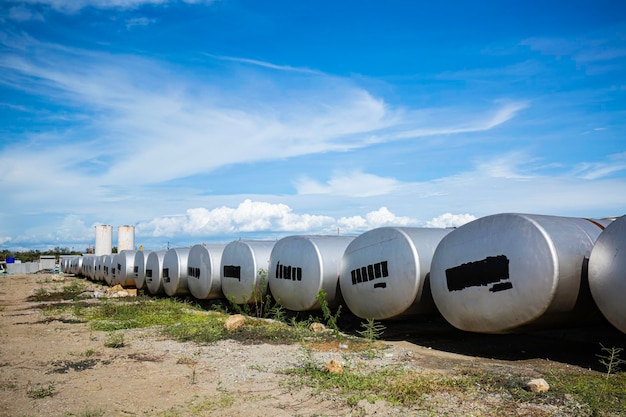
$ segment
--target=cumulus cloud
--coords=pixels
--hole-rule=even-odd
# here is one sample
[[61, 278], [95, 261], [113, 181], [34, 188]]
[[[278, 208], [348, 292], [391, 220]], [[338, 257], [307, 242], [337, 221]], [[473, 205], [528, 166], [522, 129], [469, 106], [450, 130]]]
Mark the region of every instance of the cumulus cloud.
[[290, 207], [284, 204], [276, 204], [254, 201], [246, 199], [236, 207], [223, 206], [210, 210], [203, 208], [188, 209], [184, 215], [160, 217], [145, 223], [138, 223], [137, 228], [138, 232], [152, 237], [181, 235], [198, 236], [207, 236], [223, 234], [233, 234], [245, 232], [274, 231], [304, 232], [312, 230], [320, 230], [334, 221], [332, 217], [306, 214], [295, 214]]
[[459, 214], [445, 213], [432, 219], [426, 223], [426, 227], [441, 228], [447, 228], [458, 227], [477, 219], [476, 217], [470, 214]]
[[382, 207], [377, 210], [369, 212], [364, 217], [360, 216], [342, 217], [336, 222], [341, 232], [351, 233], [358, 232], [363, 232], [375, 228], [387, 226], [416, 226], [418, 221], [409, 217], [397, 216], [389, 211], [388, 207]]
[[404, 226], [417, 225], [418, 221], [407, 217], [397, 216], [386, 207], [382, 207], [363, 216], [342, 217], [338, 219], [323, 215], [294, 213], [288, 205], [271, 203], [246, 199], [236, 207], [223, 206], [209, 210], [205, 208], [188, 209], [184, 215], [168, 216], [161, 217], [137, 224], [137, 233], [144, 236], [159, 237], [191, 236], [200, 237], [227, 235], [235, 236], [242, 233], [268, 232], [275, 233], [335, 234], [338, 228], [341, 234], [348, 234], [361, 232], [378, 227], [387, 226]]

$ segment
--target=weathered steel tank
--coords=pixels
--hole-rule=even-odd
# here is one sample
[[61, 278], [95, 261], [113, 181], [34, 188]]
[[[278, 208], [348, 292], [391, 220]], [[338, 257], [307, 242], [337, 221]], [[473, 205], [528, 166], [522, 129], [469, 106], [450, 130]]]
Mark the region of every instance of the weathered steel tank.
[[347, 246], [355, 238], [344, 236], [309, 236], [293, 235], [278, 240], [271, 252], [268, 276], [270, 290], [276, 301], [289, 310], [300, 311], [319, 309], [320, 305], [316, 298], [319, 292], [323, 290], [326, 295], [325, 301], [332, 307], [337, 305], [342, 301], [339, 289], [339, 270], [343, 254]]
[[120, 253], [125, 250], [134, 250], [135, 246], [134, 247], [135, 239], [135, 230], [134, 226], [124, 225], [126, 226], [118, 226], [118, 252]]
[[165, 250], [161, 250], [157, 251], [153, 251], [148, 254], [146, 261], [145, 285], [151, 295], [158, 295], [164, 293], [162, 276], [163, 262], [166, 252]]
[[528, 214], [505, 213], [483, 217], [459, 227], [444, 237], [436, 249], [431, 265], [431, 284], [433, 297], [437, 307], [446, 320], [459, 329], [483, 333], [505, 333], [581, 320], [597, 311], [592, 301], [586, 280], [586, 268], [587, 260], [595, 241], [609, 221]]
[[430, 289], [429, 277], [431, 260], [438, 243], [452, 230], [437, 228], [390, 227], [382, 227], [365, 232], [350, 243], [344, 253], [340, 273], [340, 283], [341, 293], [348, 308], [358, 317], [378, 320], [394, 318], [405, 315], [436, 313]]
[[240, 304], [259, 302], [263, 300], [267, 294], [269, 262], [271, 253], [276, 241], [263, 241], [237, 240], [226, 245], [223, 252], [221, 262], [221, 284], [224, 297], [235, 303]]
[[189, 250], [187, 266], [187, 285], [192, 296], [198, 299], [213, 299], [222, 298], [220, 266], [224, 244], [196, 244]]
[[108, 225], [96, 225], [95, 228], [95, 243], [94, 254], [97, 256], [108, 255], [112, 255], [112, 226]]
[[135, 287], [134, 273], [136, 250], [122, 250], [116, 257], [116, 269], [115, 284], [118, 284], [124, 287]]
[[80, 275], [82, 274], [82, 270], [83, 262], [84, 260], [82, 256], [77, 256], [73, 258], [72, 257], [70, 264], [70, 272], [75, 275]]
[[139, 250], [135, 252], [134, 268], [134, 272], [133, 276], [136, 289], [144, 289], [146, 285], [145, 279], [146, 277], [146, 268], [148, 255], [152, 252], [150, 251]]
[[172, 248], [167, 251], [163, 260], [163, 269], [162, 274], [163, 288], [166, 294], [171, 297], [176, 296], [183, 296], [189, 294], [188, 281], [188, 258], [190, 249], [185, 247], [183, 248]]
[[607, 226], [597, 239], [591, 253], [589, 261], [589, 282], [592, 295], [598, 307], [607, 320], [621, 332], [626, 333], [626, 215], [617, 219]]
[[104, 281], [105, 275], [105, 270], [107, 257], [111, 255], [96, 255], [96, 257], [94, 271], [95, 280], [98, 281]]
[[104, 267], [104, 280], [108, 286], [114, 285], [115, 280], [115, 276], [116, 254], [110, 255], [105, 255], [103, 267]]
[[88, 255], [83, 255], [82, 273], [81, 275], [82, 277], [91, 279], [92, 263], [94, 257], [95, 256], [91, 255], [86, 254]]

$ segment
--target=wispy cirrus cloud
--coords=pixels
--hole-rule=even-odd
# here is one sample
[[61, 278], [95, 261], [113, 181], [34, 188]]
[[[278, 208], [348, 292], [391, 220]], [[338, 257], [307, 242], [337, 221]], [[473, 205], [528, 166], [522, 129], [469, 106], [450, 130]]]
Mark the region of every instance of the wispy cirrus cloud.
[[49, 7], [59, 12], [72, 14], [78, 12], [84, 8], [89, 7], [100, 9], [134, 9], [148, 5], [163, 5], [171, 3], [206, 4], [211, 4], [215, 0], [8, 0], [8, 2], [24, 5], [39, 5]]

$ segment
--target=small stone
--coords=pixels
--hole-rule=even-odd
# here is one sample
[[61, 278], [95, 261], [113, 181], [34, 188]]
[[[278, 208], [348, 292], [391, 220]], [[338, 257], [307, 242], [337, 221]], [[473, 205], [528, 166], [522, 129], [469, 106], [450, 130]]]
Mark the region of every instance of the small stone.
[[312, 332], [317, 334], [322, 333], [326, 331], [326, 327], [323, 324], [319, 323], [311, 323], [309, 327], [309, 328]]
[[243, 326], [245, 322], [245, 317], [240, 314], [236, 314], [231, 316], [225, 321], [224, 327], [228, 330], [232, 330], [237, 329]]
[[549, 385], [544, 379], [540, 378], [536, 379], [534, 379], [527, 382], [526, 386], [531, 392], [536, 393], [546, 392], [550, 389]]
[[343, 343], [339, 343], [338, 347], [340, 348], [338, 349], [348, 349], [348, 345]]
[[326, 372], [338, 374], [343, 372], [343, 365], [338, 361], [334, 359], [331, 359], [324, 367], [324, 372]]

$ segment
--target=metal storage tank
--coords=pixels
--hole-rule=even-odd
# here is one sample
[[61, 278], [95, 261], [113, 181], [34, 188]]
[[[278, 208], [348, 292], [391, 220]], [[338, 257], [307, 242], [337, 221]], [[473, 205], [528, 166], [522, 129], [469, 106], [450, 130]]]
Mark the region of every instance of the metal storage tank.
[[163, 262], [166, 252], [165, 250], [149, 252], [146, 262], [145, 285], [151, 295], [163, 294], [163, 283], [162, 276]]
[[84, 258], [83, 263], [83, 275], [88, 278], [92, 280], [94, 279], [94, 274], [95, 256], [93, 255], [86, 255], [82, 258]]
[[270, 290], [276, 301], [289, 310], [300, 311], [319, 309], [320, 305], [316, 299], [317, 294], [323, 289], [326, 294], [326, 300], [330, 307], [338, 305], [341, 301], [341, 296], [338, 290], [339, 280], [339, 270], [344, 250], [355, 237], [339, 236], [306, 236], [297, 235], [285, 237], [277, 241], [271, 253], [268, 273]]
[[586, 261], [598, 236], [610, 221], [528, 214], [505, 213], [484, 217], [461, 226], [444, 237], [436, 249], [431, 266], [431, 284], [433, 297], [437, 307], [447, 321], [457, 328], [468, 331], [484, 333], [504, 333], [580, 320], [596, 312], [586, 281]]
[[148, 251], [138, 250], [135, 255], [134, 266], [134, 275], [135, 287], [138, 289], [143, 289], [145, 286], [146, 268], [148, 255], [152, 252]]
[[451, 229], [434, 228], [382, 227], [365, 232], [350, 243], [344, 252], [340, 273], [340, 288], [344, 301], [353, 314], [362, 318], [381, 320], [398, 317], [403, 315], [432, 313], [436, 312], [430, 289], [429, 277], [430, 265], [435, 249], [444, 236], [450, 233]]
[[112, 226], [108, 225], [97, 225], [95, 227], [96, 235], [94, 252], [95, 256], [108, 255], [112, 254]]
[[118, 254], [125, 250], [134, 250], [135, 246], [135, 230], [134, 226], [130, 226], [126, 225], [127, 226], [118, 226]]
[[116, 270], [115, 283], [120, 285], [124, 287], [134, 287], [135, 285], [134, 273], [135, 261], [135, 256], [137, 251], [133, 250], [124, 250], [117, 254], [116, 261]]
[[213, 299], [222, 298], [220, 267], [223, 252], [225, 244], [197, 244], [191, 248], [188, 255], [187, 280], [188, 289], [192, 296], [198, 299]]
[[105, 255], [104, 272], [104, 279], [107, 284], [111, 286], [115, 284], [116, 269], [117, 259], [116, 260], [117, 254], [113, 255]]
[[71, 273], [75, 275], [81, 275], [82, 273], [83, 257], [81, 256], [77, 256], [73, 258], [72, 258], [70, 266]]
[[261, 241], [239, 240], [228, 243], [223, 252], [220, 266], [222, 291], [225, 297], [235, 303], [242, 304], [258, 302], [263, 300], [267, 292], [269, 263], [271, 252], [277, 241]]
[[104, 281], [105, 277], [106, 260], [109, 255], [99, 255], [101, 256], [96, 256], [95, 267], [95, 280], [100, 281]]
[[167, 251], [163, 260], [163, 268], [162, 273], [163, 289], [168, 296], [180, 296], [189, 294], [188, 281], [188, 259], [190, 248], [172, 248]]
[[589, 282], [592, 295], [599, 309], [610, 323], [622, 332], [626, 334], [626, 215], [617, 219], [607, 226], [597, 239], [591, 253], [589, 261]]

